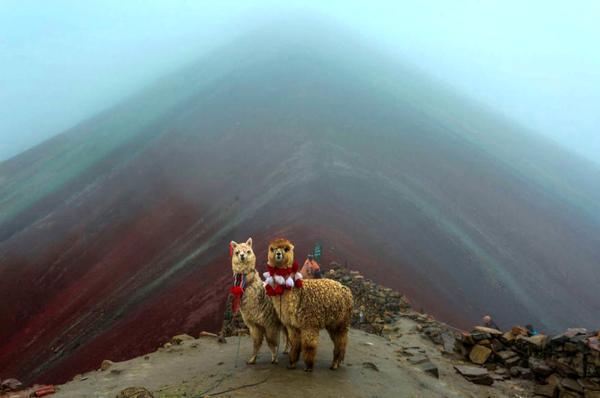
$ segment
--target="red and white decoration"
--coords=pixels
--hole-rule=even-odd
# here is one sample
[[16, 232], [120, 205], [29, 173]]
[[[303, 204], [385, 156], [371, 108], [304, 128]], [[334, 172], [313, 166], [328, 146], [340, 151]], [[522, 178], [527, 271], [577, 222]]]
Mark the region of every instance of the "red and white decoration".
[[263, 283], [265, 287], [267, 295], [272, 296], [281, 295], [286, 289], [288, 290], [294, 287], [297, 288], [302, 288], [302, 274], [298, 270], [298, 265], [295, 261], [291, 268], [276, 268], [271, 266], [267, 266], [268, 271], [263, 274], [265, 280]]

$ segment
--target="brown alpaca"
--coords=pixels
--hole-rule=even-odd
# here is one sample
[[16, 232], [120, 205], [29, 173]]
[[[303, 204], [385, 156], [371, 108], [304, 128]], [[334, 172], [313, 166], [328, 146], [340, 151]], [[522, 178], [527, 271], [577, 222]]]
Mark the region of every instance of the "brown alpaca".
[[297, 266], [294, 262], [293, 244], [286, 239], [276, 239], [269, 244], [268, 261], [270, 275], [265, 275], [267, 279], [267, 290], [273, 302], [275, 310], [281, 322], [287, 330], [291, 345], [289, 354], [290, 368], [295, 368], [301, 350], [306, 367], [305, 371], [312, 371], [314, 364], [319, 334], [320, 329], [326, 329], [334, 345], [333, 359], [330, 369], [337, 369], [344, 358], [347, 342], [347, 337], [353, 305], [353, 299], [350, 289], [335, 281], [328, 279], [301, 280], [301, 276], [297, 274]]
[[243, 320], [249, 330], [253, 343], [253, 353], [246, 363], [251, 364], [256, 363], [257, 355], [265, 336], [272, 356], [271, 363], [277, 363], [277, 351], [280, 333], [282, 326], [273, 307], [271, 300], [265, 295], [265, 289], [258, 273], [255, 268], [256, 258], [252, 248], [252, 239], [250, 238], [244, 243], [237, 243], [233, 241], [230, 243], [232, 250], [232, 269], [234, 277], [234, 286], [232, 290], [245, 283], [240, 302], [240, 309]]

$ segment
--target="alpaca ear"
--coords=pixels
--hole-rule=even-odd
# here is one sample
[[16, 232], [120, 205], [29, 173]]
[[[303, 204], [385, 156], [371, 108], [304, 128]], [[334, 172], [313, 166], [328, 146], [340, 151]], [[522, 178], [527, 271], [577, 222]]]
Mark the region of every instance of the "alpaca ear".
[[247, 245], [251, 247], [252, 247], [252, 245], [253, 241], [251, 237], [246, 241], [246, 243]]
[[232, 248], [236, 248], [238, 244], [237, 242], [233, 241], [232, 242], [231, 240], [230, 245]]
[[292, 250], [294, 250], [294, 245], [290, 243], [290, 250], [294, 251]]

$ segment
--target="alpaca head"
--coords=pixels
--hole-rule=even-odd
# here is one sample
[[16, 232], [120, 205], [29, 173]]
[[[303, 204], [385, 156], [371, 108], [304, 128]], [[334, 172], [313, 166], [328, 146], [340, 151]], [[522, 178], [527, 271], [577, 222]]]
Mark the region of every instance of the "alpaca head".
[[273, 267], [278, 268], [289, 268], [293, 266], [294, 260], [294, 245], [288, 240], [283, 238], [279, 238], [274, 240], [269, 244], [268, 257], [268, 264]]
[[232, 267], [233, 273], [240, 273], [247, 274], [255, 270], [256, 258], [252, 248], [252, 238], [248, 238], [248, 240], [244, 243], [238, 243], [234, 241], [230, 243], [232, 250]]

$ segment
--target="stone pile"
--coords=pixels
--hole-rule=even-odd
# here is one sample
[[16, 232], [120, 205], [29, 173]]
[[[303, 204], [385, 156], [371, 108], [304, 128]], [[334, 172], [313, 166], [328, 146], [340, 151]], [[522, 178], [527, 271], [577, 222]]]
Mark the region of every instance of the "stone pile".
[[[354, 297], [354, 307], [351, 327], [375, 334], [382, 335], [390, 324], [396, 321], [401, 314], [410, 310], [410, 306], [403, 295], [388, 288], [384, 287], [364, 278], [358, 271], [352, 271], [336, 263], [331, 263], [328, 271], [324, 273], [324, 277], [336, 280], [351, 289]], [[231, 307], [232, 296], [228, 295], [221, 335], [227, 337], [247, 333], [247, 329], [243, 322], [240, 314], [233, 314]]]
[[381, 335], [388, 328], [390, 324], [394, 323], [402, 313], [409, 311], [411, 307], [403, 295], [389, 288], [384, 287], [364, 278], [358, 271], [352, 271], [336, 263], [331, 263], [329, 271], [324, 274], [325, 277], [336, 280], [351, 289], [354, 299], [354, 309], [351, 323], [351, 327], [363, 330], [370, 333]]
[[469, 333], [464, 331], [456, 342], [455, 349], [471, 362], [490, 371], [492, 376], [498, 378], [518, 377], [538, 382], [535, 392], [537, 396], [550, 397], [573, 397], [600, 398], [600, 355], [599, 332], [588, 332], [585, 328], [570, 329], [559, 335], [552, 337], [541, 334], [531, 335], [527, 329], [517, 326], [504, 333], [499, 330], [478, 326]]

